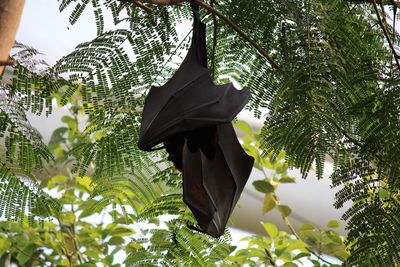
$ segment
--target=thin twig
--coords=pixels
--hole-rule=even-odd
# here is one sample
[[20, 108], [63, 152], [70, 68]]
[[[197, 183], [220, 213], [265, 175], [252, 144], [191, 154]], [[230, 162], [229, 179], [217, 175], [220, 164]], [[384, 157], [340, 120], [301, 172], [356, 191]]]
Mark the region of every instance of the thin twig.
[[194, 30], [190, 30], [187, 34], [182, 40], [176, 47], [174, 51], [170, 55], [168, 59], [166, 60], [164, 64], [161, 68], [159, 72], [160, 73], [155, 79], [153, 82], [153, 83], [157, 81], [156, 80], [160, 75], [161, 77], [161, 74], [164, 70], [166, 66], [171, 60], [172, 58], [180, 47], [189, 36], [192, 32]]
[[298, 240], [303, 242], [307, 245], [306, 250], [315, 256], [320, 260], [330, 265], [332, 265], [332, 263], [322, 258], [321, 257], [319, 254], [310, 249], [306, 243], [303, 240], [294, 228], [288, 219], [289, 218], [286, 218], [284, 219], [285, 223], [288, 227], [292, 233]]
[[[305, 249], [310, 253], [312, 254], [326, 263], [332, 265], [332, 263], [321, 258], [317, 253], [312, 250], [306, 242], [304, 242], [300, 235], [299, 235], [293, 226], [288, 218], [289, 217], [285, 217], [281, 216], [284, 221], [286, 225], [294, 236], [296, 237], [296, 239], [302, 242], [306, 245]], [[278, 197], [276, 197], [276, 203], [277, 205], [281, 205], [280, 201]], [[262, 170], [264, 177], [267, 177], [267, 173], [265, 171], [263, 167]]]
[[363, 145], [363, 143], [359, 141], [348, 133], [347, 131], [338, 124], [337, 124], [335, 120], [331, 120], [331, 121], [338, 130], [351, 142], [355, 145], [359, 147], [362, 147]]
[[[231, 20], [226, 16], [209, 5], [201, 0], [195, 0], [196, 3], [208, 11], [212, 14], [220, 18], [226, 23], [234, 30], [244, 39], [252, 45], [273, 67], [282, 72], [284, 71], [281, 66], [273, 60], [271, 56], [254, 40], [250, 37], [244, 32]], [[158, 5], [179, 5], [186, 0], [147, 0], [146, 3]], [[143, 8], [145, 5], [137, 0], [125, 0]], [[150, 9], [150, 13], [152, 9], [147, 6], [145, 7]]]
[[185, 1], [183, 0], [147, 0], [146, 2], [151, 4], [160, 5], [179, 5], [183, 2]]
[[244, 39], [252, 45], [273, 67], [282, 72], [283, 72], [283, 70], [281, 66], [273, 60], [271, 56], [254, 40], [245, 33], [231, 20], [220, 12], [216, 10], [201, 0], [196, 0], [196, 3], [207, 10], [211, 13], [216, 15], [217, 16], [225, 22], [233, 29]]
[[277, 267], [275, 260], [274, 260], [272, 255], [270, 251], [268, 249], [264, 249], [264, 250], [268, 256], [269, 257], [268, 259], [272, 265], [273, 267]]
[[[383, 32], [390, 47], [394, 58], [397, 66], [400, 71], [400, 64], [397, 53], [392, 42], [388, 33], [382, 21], [377, 5], [376, 0], [372, 0], [372, 2], [375, 12], [377, 16], [378, 22]], [[385, 12], [384, 10], [381, 11]]]
[[[213, 81], [215, 78], [216, 67], [215, 66], [215, 58], [217, 42], [218, 23], [215, 14], [212, 14], [213, 18], [213, 27], [214, 25], [213, 32], [213, 40], [212, 49], [211, 60], [212, 76]], [[215, 0], [211, 0], [210, 5], [213, 9]]]
[[[397, 1], [393, 0], [376, 0], [376, 3], [381, 3], [383, 5], [388, 5], [392, 6], [399, 7], [399, 3]], [[347, 2], [349, 2], [354, 3], [358, 5], [359, 4], [367, 4], [372, 3], [372, 0], [347, 0]]]

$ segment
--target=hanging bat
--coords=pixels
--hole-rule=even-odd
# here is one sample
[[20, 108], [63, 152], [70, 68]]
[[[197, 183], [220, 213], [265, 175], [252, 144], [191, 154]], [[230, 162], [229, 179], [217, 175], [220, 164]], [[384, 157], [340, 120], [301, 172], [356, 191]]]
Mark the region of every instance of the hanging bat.
[[146, 97], [141, 125], [138, 147], [145, 151], [153, 151], [154, 147], [162, 143], [169, 155], [168, 159], [173, 162], [175, 167], [183, 173], [183, 200], [190, 208], [202, 231], [214, 237], [222, 235], [230, 215], [240, 196], [252, 169], [254, 159], [246, 154], [239, 143], [231, 123], [234, 118], [243, 108], [250, 99], [250, 93], [248, 89], [236, 90], [232, 83], [223, 85], [215, 85], [211, 78], [211, 71], [207, 69], [206, 32], [206, 26], [199, 20], [198, 5], [192, 4], [194, 15], [194, 25], [192, 42], [187, 55], [175, 74], [167, 83], [160, 87], [153, 86]]

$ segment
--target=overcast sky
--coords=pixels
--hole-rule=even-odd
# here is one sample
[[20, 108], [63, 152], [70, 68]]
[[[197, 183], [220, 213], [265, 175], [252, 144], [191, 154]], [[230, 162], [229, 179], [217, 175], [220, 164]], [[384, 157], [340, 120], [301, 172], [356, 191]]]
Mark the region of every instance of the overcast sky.
[[53, 64], [60, 58], [73, 50], [77, 44], [93, 39], [96, 35], [96, 30], [92, 13], [88, 9], [74, 26], [70, 26], [68, 19], [70, 12], [69, 10], [60, 13], [58, 8], [59, 4], [57, 0], [27, 0], [19, 30], [17, 34], [17, 41], [21, 42], [27, 45], [32, 46], [41, 52], [46, 54], [45, 58], [48, 63]]

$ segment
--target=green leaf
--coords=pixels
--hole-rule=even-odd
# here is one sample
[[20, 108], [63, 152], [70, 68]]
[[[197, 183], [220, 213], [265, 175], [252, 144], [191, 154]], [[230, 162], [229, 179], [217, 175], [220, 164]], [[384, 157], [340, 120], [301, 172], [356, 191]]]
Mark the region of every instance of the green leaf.
[[111, 245], [120, 245], [124, 243], [125, 241], [122, 237], [118, 236], [115, 236], [113, 237], [107, 242]]
[[67, 177], [62, 175], [57, 175], [59, 176], [55, 176], [51, 178], [47, 185], [48, 190], [49, 189], [52, 189], [57, 186], [60, 185], [61, 185], [67, 182], [68, 178]]
[[342, 250], [335, 251], [333, 254], [333, 256], [334, 256], [340, 259], [340, 260], [345, 261], [350, 255], [349, 253], [344, 250], [346, 249], [342, 249]]
[[314, 267], [320, 267], [321, 265], [319, 261], [317, 260], [310, 260], [314, 265]]
[[76, 180], [77, 184], [74, 187], [83, 192], [90, 193], [92, 192], [94, 188], [94, 184], [93, 184], [91, 179], [89, 177], [85, 176], [81, 177], [77, 177]]
[[286, 218], [287, 217], [291, 214], [292, 210], [286, 205], [278, 205], [277, 207], [280, 212], [282, 215], [282, 216]]
[[304, 224], [300, 227], [300, 231], [304, 231], [317, 229], [314, 227], [316, 226], [314, 226], [311, 224]]
[[300, 252], [302, 253], [297, 254], [294, 258], [293, 256], [293, 260], [298, 260], [304, 257], [310, 257], [310, 253]]
[[288, 248], [291, 252], [292, 251], [305, 248], [306, 246], [306, 245], [303, 241], [297, 240], [291, 240], [288, 246]]
[[32, 243], [31, 243], [27, 245], [18, 253], [17, 258], [18, 262], [22, 265], [23, 265], [29, 261], [36, 249], [36, 244]]
[[247, 122], [240, 120], [233, 123], [233, 124], [235, 128], [237, 128], [247, 135], [250, 136], [254, 135], [253, 134], [253, 131], [251, 127]]
[[10, 240], [6, 237], [8, 236], [2, 235], [0, 237], [0, 256], [4, 254], [8, 249], [10, 245]]
[[49, 142], [49, 145], [56, 145], [61, 143], [65, 141], [64, 134], [66, 133], [68, 129], [65, 127], [60, 127], [53, 132]]
[[382, 199], [390, 199], [390, 192], [382, 188], [380, 188], [379, 191], [379, 197]]
[[267, 181], [265, 180], [260, 180], [253, 182], [253, 185], [257, 191], [264, 193], [271, 193], [275, 190], [273, 185]]
[[94, 267], [98, 266], [94, 263], [81, 263], [83, 264], [74, 265], [77, 267]]
[[135, 232], [133, 229], [129, 229], [121, 226], [119, 226], [115, 228], [110, 232], [112, 233], [109, 233], [113, 236], [121, 236], [119, 237], [128, 236], [134, 234]]
[[295, 178], [291, 177], [286, 176], [288, 177], [283, 177], [277, 181], [279, 181], [279, 183], [296, 183], [296, 182]]
[[294, 263], [290, 262], [288, 262], [284, 264], [283, 267], [298, 267], [298, 265]]
[[[253, 157], [256, 161], [260, 158], [260, 154], [259, 150], [252, 145], [247, 144], [243, 144], [242, 146], [247, 153], [248, 154]], [[260, 168], [261, 170], [261, 167]]]
[[66, 223], [74, 224], [74, 223], [76, 219], [76, 217], [75, 213], [71, 212], [64, 212], [64, 213], [60, 215], [61, 220]]
[[340, 226], [340, 222], [335, 220], [332, 220], [328, 222], [327, 227], [332, 228], [339, 228]]
[[319, 241], [320, 237], [321, 236], [314, 231], [306, 230], [304, 231], [300, 231], [300, 235], [305, 243], [309, 244], [310, 245], [315, 245]]
[[276, 237], [278, 233], [278, 229], [274, 224], [270, 223], [262, 223], [263, 226], [266, 231], [272, 239]]
[[65, 123], [69, 126], [69, 130], [71, 130], [73, 132], [77, 132], [77, 122], [74, 118], [70, 116], [64, 115], [63, 117], [62, 115], [61, 121]]
[[99, 251], [93, 250], [87, 250], [83, 253], [86, 255], [91, 258], [96, 259], [100, 258], [99, 257]]
[[264, 196], [263, 208], [262, 211], [264, 215], [270, 211], [275, 208], [276, 204], [276, 199], [273, 193], [269, 193]]

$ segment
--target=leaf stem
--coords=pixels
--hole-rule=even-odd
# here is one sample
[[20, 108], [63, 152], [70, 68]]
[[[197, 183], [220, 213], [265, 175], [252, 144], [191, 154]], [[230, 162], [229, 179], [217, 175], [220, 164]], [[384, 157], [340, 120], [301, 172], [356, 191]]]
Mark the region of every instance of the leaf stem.
[[[288, 219], [289, 218], [284, 218], [285, 223], [288, 227], [292, 233], [292, 234], [296, 236], [297, 239], [305, 243], [297, 232], [292, 225]], [[321, 257], [320, 255], [312, 250], [311, 250], [307, 245], [306, 250], [315, 256], [320, 260], [325, 263], [332, 265], [333, 265], [332, 263], [322, 258]]]

